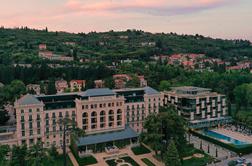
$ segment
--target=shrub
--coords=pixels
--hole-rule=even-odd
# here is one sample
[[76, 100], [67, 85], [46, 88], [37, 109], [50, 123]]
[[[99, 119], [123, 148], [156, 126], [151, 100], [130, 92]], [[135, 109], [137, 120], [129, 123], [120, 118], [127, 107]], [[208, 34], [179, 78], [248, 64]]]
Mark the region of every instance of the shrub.
[[140, 155], [148, 153], [152, 152], [151, 151], [145, 147], [145, 146], [141, 144], [141, 145], [136, 147], [132, 147], [131, 149], [135, 155]]
[[145, 158], [142, 158], [144, 159], [140, 159], [148, 166], [154, 166], [156, 165], [152, 163], [149, 159]]

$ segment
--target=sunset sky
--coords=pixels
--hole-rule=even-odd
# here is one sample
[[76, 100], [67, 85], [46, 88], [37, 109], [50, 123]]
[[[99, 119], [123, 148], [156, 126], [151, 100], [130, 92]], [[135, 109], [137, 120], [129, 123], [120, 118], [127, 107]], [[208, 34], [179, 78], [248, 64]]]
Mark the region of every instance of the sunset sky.
[[213, 37], [233, 39], [238, 38], [248, 39], [252, 41], [252, 0], [10, 0], [6, 1], [1, 1], [0, 10], [0, 25], [7, 27], [15, 27], [26, 26], [34, 28], [44, 28], [47, 26], [49, 30], [76, 32], [105, 31], [112, 30], [140, 29], [145, 31], [156, 32], [176, 32], [180, 34], [200, 34]]

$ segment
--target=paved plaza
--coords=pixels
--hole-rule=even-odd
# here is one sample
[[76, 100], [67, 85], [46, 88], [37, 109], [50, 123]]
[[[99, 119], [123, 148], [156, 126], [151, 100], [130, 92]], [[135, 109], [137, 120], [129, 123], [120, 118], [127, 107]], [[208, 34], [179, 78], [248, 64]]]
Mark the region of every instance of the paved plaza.
[[151, 153], [144, 154], [140, 155], [135, 155], [132, 151], [130, 147], [125, 147], [127, 148], [120, 149], [119, 153], [113, 154], [108, 154], [105, 152], [99, 153], [95, 153], [94, 156], [96, 158], [97, 162], [97, 164], [93, 164], [92, 166], [108, 166], [106, 162], [105, 163], [105, 158], [117, 158], [117, 156], [124, 155], [122, 156], [126, 155], [130, 157], [136, 161], [139, 165], [143, 166], [147, 165], [140, 159], [147, 158], [153, 163], [158, 166], [164, 166], [164, 164], [160, 162], [153, 157], [154, 153], [152, 150]]

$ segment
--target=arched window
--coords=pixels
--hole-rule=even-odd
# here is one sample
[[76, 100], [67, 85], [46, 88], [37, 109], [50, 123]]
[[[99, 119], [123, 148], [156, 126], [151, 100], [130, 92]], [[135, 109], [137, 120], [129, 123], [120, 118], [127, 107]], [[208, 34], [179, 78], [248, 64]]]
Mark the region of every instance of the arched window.
[[82, 127], [85, 131], [88, 127], [88, 114], [89, 113], [85, 112], [82, 114]]
[[95, 111], [94, 110], [91, 114], [91, 127], [92, 129], [96, 129], [97, 127], [97, 112]]
[[123, 110], [119, 109], [117, 111], [117, 121], [121, 121], [122, 119], [122, 111]]
[[121, 108], [120, 110], [119, 108], [117, 111], [117, 114], [121, 114], [122, 112]]
[[91, 114], [92, 118], [94, 116], [97, 116], [97, 114], [94, 110]]
[[100, 128], [104, 128], [105, 127], [106, 117], [105, 118], [106, 114], [104, 110], [103, 109], [100, 113]]
[[114, 111], [113, 110], [109, 110], [109, 127], [113, 127], [114, 123]]

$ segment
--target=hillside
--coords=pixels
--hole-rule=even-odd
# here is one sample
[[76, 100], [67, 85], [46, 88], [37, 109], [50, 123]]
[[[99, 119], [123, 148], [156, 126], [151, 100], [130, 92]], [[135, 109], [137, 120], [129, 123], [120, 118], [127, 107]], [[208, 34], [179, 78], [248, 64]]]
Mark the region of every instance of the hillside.
[[[8, 64], [9, 63], [35, 63], [39, 61], [38, 52], [38, 45], [42, 43], [47, 44], [47, 49], [56, 53], [71, 56], [75, 56], [75, 59], [85, 58], [111, 61], [125, 59], [129, 58], [134, 59], [148, 60], [151, 55], [158, 54], [188, 53], [203, 53], [210, 57], [220, 58], [225, 60], [236, 59], [242, 59], [246, 57], [252, 58], [252, 47], [249, 41], [239, 40], [231, 40], [213, 39], [208, 37], [204, 37], [200, 35], [178, 35], [174, 33], [164, 34], [165, 33], [155, 34], [134, 30], [129, 30], [121, 32], [115, 32], [113, 31], [101, 33], [92, 32], [87, 34], [81, 33], [82, 34], [77, 34], [62, 32], [47, 32], [47, 30], [32, 30], [27, 28], [17, 29], [8, 29], [0, 28], [0, 63]], [[75, 43], [75, 45], [64, 44], [67, 42]]]

